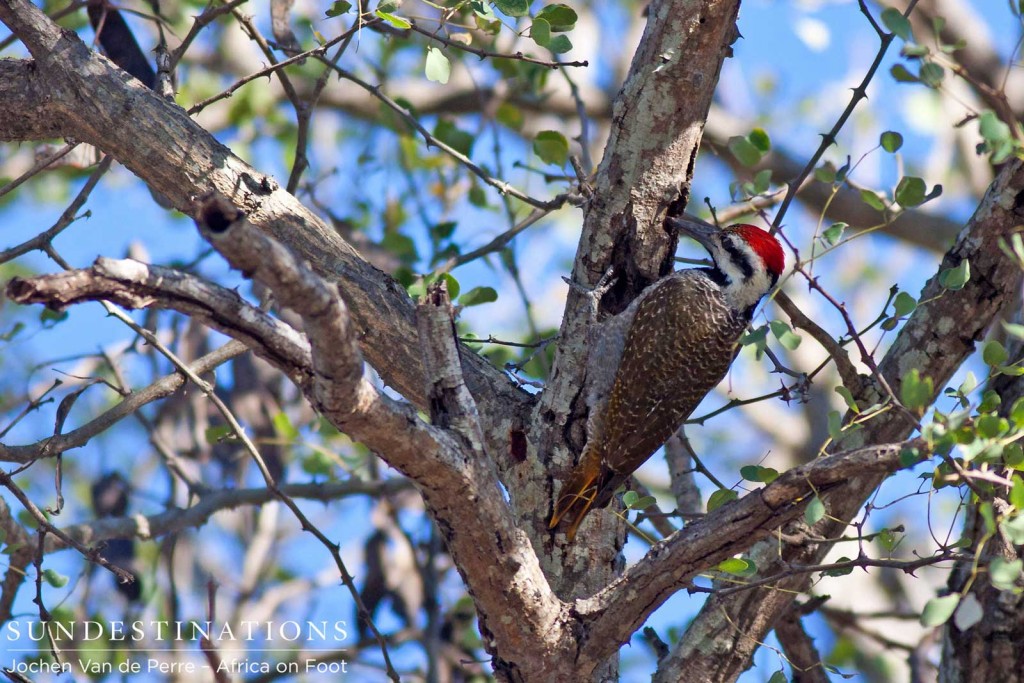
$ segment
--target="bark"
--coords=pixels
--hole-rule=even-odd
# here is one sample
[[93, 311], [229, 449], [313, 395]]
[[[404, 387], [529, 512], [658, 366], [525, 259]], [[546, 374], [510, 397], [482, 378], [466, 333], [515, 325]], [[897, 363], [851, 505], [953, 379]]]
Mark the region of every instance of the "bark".
[[[623, 309], [645, 286], [671, 270], [677, 237], [664, 228], [665, 217], [681, 213], [688, 199], [694, 161], [722, 64], [735, 37], [739, 0], [667, 0], [650, 4], [647, 26], [622, 88], [613, 103], [610, 139], [593, 183], [594, 191], [584, 211], [584, 222], [571, 279], [583, 287], [594, 287], [611, 267], [617, 283], [602, 302], [602, 310], [609, 314]], [[521, 504], [513, 493], [513, 504], [531, 509], [530, 536], [546, 560], [545, 568], [562, 598], [594, 594], [622, 569], [619, 551], [626, 537], [619, 520], [607, 512], [592, 512], [580, 530], [587, 542], [565, 545], [563, 536], [553, 540], [546, 527], [557, 482], [565, 479], [585, 439], [587, 408], [583, 403], [588, 329], [594, 324], [592, 303], [584, 293], [572, 289], [566, 304], [552, 374], [535, 412], [529, 439], [541, 456], [523, 476], [525, 496]]]

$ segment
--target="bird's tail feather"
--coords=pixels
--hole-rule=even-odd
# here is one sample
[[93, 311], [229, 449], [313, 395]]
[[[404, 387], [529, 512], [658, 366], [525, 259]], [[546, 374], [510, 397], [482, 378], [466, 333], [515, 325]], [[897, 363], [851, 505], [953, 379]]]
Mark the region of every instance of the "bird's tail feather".
[[570, 524], [566, 534], [569, 542], [573, 541], [579, 526], [591, 508], [598, 494], [599, 487], [597, 483], [600, 473], [600, 467], [589, 467], [588, 463], [593, 459], [584, 457], [561, 490], [561, 494], [555, 504], [549, 527], [553, 529], [564, 520]]

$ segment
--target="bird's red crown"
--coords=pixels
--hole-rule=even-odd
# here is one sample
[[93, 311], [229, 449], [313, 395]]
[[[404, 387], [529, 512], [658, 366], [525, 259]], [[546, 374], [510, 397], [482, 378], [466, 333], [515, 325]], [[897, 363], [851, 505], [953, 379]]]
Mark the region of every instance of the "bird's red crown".
[[783, 250], [778, 240], [767, 232], [753, 225], [745, 224], [732, 225], [727, 229], [740, 235], [761, 258], [768, 269], [777, 276], [781, 275], [785, 267], [785, 258]]

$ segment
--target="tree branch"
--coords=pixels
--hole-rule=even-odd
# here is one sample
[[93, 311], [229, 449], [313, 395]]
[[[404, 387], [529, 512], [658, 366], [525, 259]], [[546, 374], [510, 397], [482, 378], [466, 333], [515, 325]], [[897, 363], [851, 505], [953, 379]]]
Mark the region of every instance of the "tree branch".
[[[531, 672], [546, 665], [535, 657], [535, 645], [526, 633], [551, 630], [561, 605], [547, 583], [532, 545], [517, 525], [499, 489], [497, 467], [483, 452], [483, 437], [475, 420], [475, 409], [462, 381], [455, 336], [447, 313], [447, 335], [433, 341], [449, 345], [440, 368], [427, 368], [432, 415], [438, 407], [440, 384], [459, 397], [460, 413], [451, 423], [452, 431], [424, 424], [410, 407], [390, 400], [370, 384], [364, 375], [354, 332], [345, 307], [335, 289], [302, 264], [285, 248], [251, 225], [224, 197], [214, 196], [199, 201], [198, 221], [213, 246], [234, 266], [268, 287], [282, 305], [301, 315], [312, 348], [312, 390], [305, 393], [319, 411], [340, 429], [363, 441], [392, 466], [416, 481], [475, 599], [483, 632], [494, 634], [486, 645], [492, 653], [500, 642], [503, 668], [509, 672]], [[475, 453], [462, 444], [456, 435], [475, 434], [467, 443], [477, 445]], [[517, 621], [505, 618], [510, 611], [521, 616]], [[444, 396], [445, 407], [451, 409], [454, 403]]]
[[799, 516], [813, 495], [839, 486], [850, 477], [867, 472], [885, 476], [901, 468], [900, 453], [905, 448], [923, 443], [892, 443], [847, 451], [819, 459], [787, 471], [769, 485], [744, 497], [737, 502], [720, 507], [653, 547], [649, 553], [603, 590], [592, 597], [575, 601], [575, 611], [587, 637], [581, 639], [580, 661], [601, 660], [628, 638], [664, 600], [715, 564], [750, 547], [752, 542], [768, 537], [783, 525]]
[[[215, 188], [245, 210], [251, 222], [309, 262], [313, 270], [330, 281], [344, 283], [342, 290], [364, 353], [388, 384], [415, 403], [424, 406], [421, 358], [415, 344], [412, 303], [399, 285], [366, 262], [347, 242], [271, 179], [249, 166], [189, 118], [181, 108], [164, 100], [91, 51], [74, 33], [62, 30], [27, 0], [11, 0], [0, 5], [0, 19], [20, 38], [36, 59], [21, 70], [39, 82], [34, 112], [45, 102], [44, 118], [57, 122], [58, 131], [51, 124], [44, 132], [88, 142], [108, 152], [187, 213], [192, 211], [191, 198]], [[531, 399], [478, 355], [463, 354], [467, 383], [479, 400], [484, 421], [503, 422], [531, 403]], [[37, 133], [0, 115], [0, 129], [9, 140], [9, 130]], [[126, 111], [132, 112], [132, 135], [124, 135]], [[103, 103], [83, 108], [82, 102]]]
[[[183, 373], [176, 372], [165, 376], [139, 390], [130, 392], [117, 404], [100, 415], [72, 431], [51, 436], [32, 444], [17, 446], [0, 445], [0, 461], [27, 464], [41, 458], [51, 457], [85, 445], [95, 436], [105, 431], [122, 419], [138, 411], [141, 407], [154, 401], [171, 395], [185, 384], [186, 379]], [[192, 373], [199, 375], [209, 372], [223, 363], [247, 351], [248, 347], [240, 342], [233, 340], [220, 348], [194, 361], [190, 366]]]

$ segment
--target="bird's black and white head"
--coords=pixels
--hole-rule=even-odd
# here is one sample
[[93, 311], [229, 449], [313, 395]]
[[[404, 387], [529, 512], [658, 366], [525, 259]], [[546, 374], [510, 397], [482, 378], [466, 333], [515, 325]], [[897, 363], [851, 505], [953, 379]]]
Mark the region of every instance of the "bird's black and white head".
[[786, 266], [783, 249], [775, 237], [753, 225], [739, 224], [720, 229], [705, 223], [683, 218], [671, 218], [670, 224], [702, 245], [709, 253], [714, 263], [712, 275], [719, 283], [728, 304], [733, 310], [750, 313], [763, 296], [773, 288]]

